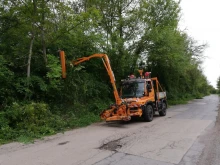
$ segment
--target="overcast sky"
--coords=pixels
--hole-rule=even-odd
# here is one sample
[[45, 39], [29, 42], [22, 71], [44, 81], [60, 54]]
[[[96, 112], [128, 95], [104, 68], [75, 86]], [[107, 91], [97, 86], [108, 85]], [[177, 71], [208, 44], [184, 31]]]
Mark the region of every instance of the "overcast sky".
[[182, 0], [181, 3], [182, 13], [180, 25], [181, 30], [186, 29], [188, 34], [201, 43], [201, 44], [205, 43], [209, 44], [204, 53], [206, 57], [202, 66], [203, 68], [204, 73], [206, 76], [209, 82], [215, 87], [216, 87], [217, 79], [220, 75], [220, 0]]

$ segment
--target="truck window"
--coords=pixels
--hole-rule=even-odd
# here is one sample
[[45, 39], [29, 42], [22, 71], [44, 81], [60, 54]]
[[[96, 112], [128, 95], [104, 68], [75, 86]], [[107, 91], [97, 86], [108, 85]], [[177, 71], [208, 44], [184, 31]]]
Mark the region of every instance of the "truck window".
[[127, 98], [138, 97], [142, 97], [144, 93], [144, 84], [146, 83], [142, 82], [127, 82], [123, 84], [122, 85], [122, 98]]
[[151, 81], [147, 81], [146, 86], [147, 84], [146, 88], [147, 90], [151, 90], [152, 88], [152, 86]]

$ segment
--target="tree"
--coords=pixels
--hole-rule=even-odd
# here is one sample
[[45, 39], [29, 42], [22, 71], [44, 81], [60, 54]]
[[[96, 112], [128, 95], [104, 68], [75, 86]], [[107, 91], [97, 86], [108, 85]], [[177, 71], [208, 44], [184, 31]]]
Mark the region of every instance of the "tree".
[[132, 48], [134, 44], [133, 44], [138, 35], [139, 30], [138, 30], [138, 20], [139, 0], [117, 0], [105, 1], [97, 0], [93, 1], [87, 0], [82, 0], [81, 2], [86, 9], [83, 10], [86, 11], [90, 8], [96, 8], [99, 12], [101, 16], [101, 20], [100, 20], [98, 28], [95, 29], [96, 33], [101, 34], [102, 42], [100, 43], [101, 47], [100, 46], [100, 51], [106, 52], [110, 57], [111, 61], [111, 64], [116, 76], [116, 79], [120, 79], [131, 71], [131, 67], [137, 59], [135, 59], [132, 52], [133, 52]]
[[217, 80], [217, 85], [218, 93], [220, 93], [220, 76]]
[[[178, 29], [178, 24], [180, 17], [181, 11], [179, 3], [174, 0], [76, 0], [0, 0], [0, 7], [0, 107], [3, 111], [10, 112], [9, 116], [13, 116], [14, 109], [23, 110], [34, 112], [33, 107], [46, 107], [45, 112], [49, 111], [54, 114], [58, 114], [67, 127], [72, 125], [67, 122], [74, 123], [89, 114], [85, 120], [90, 119], [95, 114], [97, 115], [112, 100], [111, 85], [101, 60], [92, 60], [77, 67], [71, 67], [69, 64], [70, 61], [79, 57], [88, 56], [94, 53], [108, 53], [116, 80], [124, 79], [131, 72], [135, 72], [140, 66], [146, 71], [151, 71], [153, 76], [157, 76], [162, 85], [168, 93], [168, 98], [174, 100], [189, 98], [199, 98], [208, 93], [211, 89], [208, 82], [201, 69], [202, 55], [205, 45], [200, 45], [185, 32]], [[63, 80], [61, 76], [58, 51], [63, 49], [66, 53], [67, 65], [67, 79]], [[8, 118], [6, 120], [2, 119], [4, 125], [13, 121]], [[31, 103], [33, 102], [43, 102], [36, 105]], [[3, 133], [10, 135], [10, 130]], [[14, 128], [7, 126], [13, 132]]]

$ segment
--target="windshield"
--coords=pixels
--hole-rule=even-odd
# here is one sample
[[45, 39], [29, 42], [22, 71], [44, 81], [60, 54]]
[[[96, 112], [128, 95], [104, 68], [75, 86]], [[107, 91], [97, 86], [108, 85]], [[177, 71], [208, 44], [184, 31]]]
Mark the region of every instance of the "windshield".
[[122, 87], [122, 98], [127, 98], [138, 97], [142, 97], [144, 93], [144, 82], [127, 82], [123, 84]]

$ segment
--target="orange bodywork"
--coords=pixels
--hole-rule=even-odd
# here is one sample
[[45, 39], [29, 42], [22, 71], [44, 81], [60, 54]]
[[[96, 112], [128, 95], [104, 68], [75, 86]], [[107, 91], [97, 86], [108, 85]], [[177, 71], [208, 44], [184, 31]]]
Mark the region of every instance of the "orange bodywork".
[[64, 51], [61, 51], [59, 52], [60, 56], [61, 63], [62, 71], [62, 78], [66, 78], [66, 70], [65, 59], [65, 55]]
[[[146, 105], [148, 103], [154, 103], [158, 101], [159, 101], [159, 92], [158, 94], [159, 88], [159, 83], [156, 77], [155, 78], [147, 79], [141, 79], [144, 81], [151, 83], [152, 87], [153, 86], [153, 82], [154, 80], [156, 85], [155, 90], [153, 87], [151, 91], [149, 93], [145, 87], [145, 92], [143, 96], [138, 98], [128, 98], [122, 99], [122, 101], [121, 105], [114, 105], [109, 108], [111, 109], [104, 110], [101, 114], [101, 119], [108, 121], [113, 121], [122, 120], [126, 121], [131, 119], [131, 117], [136, 116], [141, 117], [143, 113], [143, 111], [142, 107]], [[155, 100], [155, 93], [158, 93], [157, 100]], [[138, 79], [137, 80], [138, 82]]]
[[[122, 120], [126, 121], [130, 120], [132, 116], [137, 116], [141, 117], [143, 113], [142, 107], [148, 104], [149, 103], [153, 104], [158, 101], [159, 101], [159, 87], [160, 85], [156, 77], [155, 78], [147, 79], [142, 79], [142, 72], [144, 71], [140, 70], [140, 72], [141, 78], [137, 79], [132, 79], [135, 81], [141, 81], [145, 83], [143, 96], [139, 97], [131, 98], [124, 98], [122, 99], [119, 94], [116, 87], [114, 74], [112, 70], [108, 56], [105, 54], [93, 54], [93, 55], [86, 57], [79, 58], [76, 60], [72, 61], [72, 65], [77, 65], [93, 58], [101, 58], [108, 74], [109, 75], [111, 84], [112, 84], [115, 101], [115, 104], [109, 107], [111, 108], [108, 109], [103, 111], [100, 115], [101, 119], [108, 121], [113, 121]], [[63, 78], [65, 78], [65, 73], [66, 71], [64, 66], [66, 62], [62, 62], [62, 60], [65, 60], [64, 52], [61, 51], [60, 54], [61, 60], [62, 68]], [[151, 90], [147, 90], [147, 84], [148, 84], [152, 87]], [[154, 80], [156, 86], [153, 88], [154, 84], [153, 83]], [[157, 94], [157, 97], [155, 97], [155, 94]], [[157, 108], [157, 103], [156, 106], [155, 108]], [[157, 98], [156, 100], [154, 99]]]

